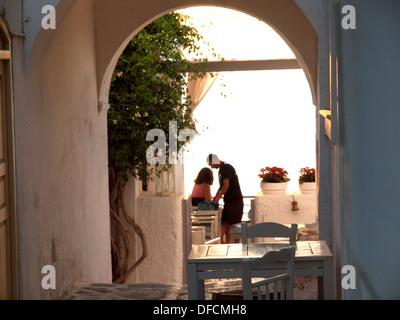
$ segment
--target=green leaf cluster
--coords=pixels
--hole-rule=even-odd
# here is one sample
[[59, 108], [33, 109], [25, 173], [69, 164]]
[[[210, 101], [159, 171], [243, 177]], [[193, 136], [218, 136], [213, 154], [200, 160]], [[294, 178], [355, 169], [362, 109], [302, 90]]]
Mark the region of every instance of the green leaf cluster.
[[[176, 12], [165, 15], [147, 26], [136, 35], [126, 47], [117, 64], [113, 76], [109, 96], [110, 108], [108, 112], [108, 131], [109, 165], [118, 176], [122, 176], [126, 179], [131, 174], [139, 177], [142, 181], [147, 183], [152, 173], [147, 170], [146, 150], [153, 143], [146, 141], [147, 132], [151, 129], [161, 128], [168, 137], [169, 121], [177, 121], [178, 131], [185, 128], [195, 129], [195, 124], [190, 107], [192, 103], [186, 92], [187, 75], [186, 71], [191, 65], [182, 52], [196, 53], [201, 51], [200, 44], [204, 40], [194, 27], [187, 23], [188, 17]], [[202, 77], [207, 70], [197, 70], [193, 76]]]

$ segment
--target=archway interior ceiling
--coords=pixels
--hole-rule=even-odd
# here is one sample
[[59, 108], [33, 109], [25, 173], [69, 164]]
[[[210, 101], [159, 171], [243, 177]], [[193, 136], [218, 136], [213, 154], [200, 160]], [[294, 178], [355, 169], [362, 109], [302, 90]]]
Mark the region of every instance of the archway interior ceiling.
[[[300, 64], [304, 70], [311, 86], [312, 92], [315, 92], [317, 81], [317, 33], [309, 20], [293, 0], [266, 0], [262, 2], [255, 0], [242, 1], [238, 0], [226, 0], [222, 1], [216, 0], [203, 1], [193, 0], [156, 0], [151, 2], [145, 1], [120, 0], [116, 1], [102, 0], [96, 0], [94, 8], [98, 66], [98, 82], [99, 88], [109, 83], [110, 74], [125, 46], [134, 35], [148, 23], [169, 12], [185, 8], [199, 6], [215, 6], [240, 11], [256, 18], [266, 23], [276, 30], [288, 44], [295, 54]], [[72, 6], [79, 4], [79, 0], [61, 0], [57, 6], [57, 24], [61, 25], [71, 11]], [[33, 49], [44, 53], [50, 44], [45, 42], [43, 37], [49, 42], [54, 40], [53, 33], [40, 30], [36, 40], [40, 45]], [[34, 65], [33, 59], [30, 65]]]
[[151, 3], [140, 3], [140, 7], [135, 1], [120, 0], [121, 5], [117, 6], [115, 2], [100, 0], [95, 8], [95, 20], [97, 56], [99, 99], [100, 105], [108, 103], [108, 92], [113, 71], [118, 59], [126, 45], [135, 34], [150, 22], [167, 13], [176, 10], [200, 5], [217, 6], [240, 11], [250, 15], [268, 24], [285, 40], [294, 53], [299, 64], [303, 69], [310, 86], [314, 103], [316, 103], [318, 47], [318, 40], [316, 32], [311, 23], [298, 6], [292, 0], [270, 1], [259, 2], [255, 0], [241, 1], [211, 1], [207, 3], [196, 1], [172, 1], [158, 0]]

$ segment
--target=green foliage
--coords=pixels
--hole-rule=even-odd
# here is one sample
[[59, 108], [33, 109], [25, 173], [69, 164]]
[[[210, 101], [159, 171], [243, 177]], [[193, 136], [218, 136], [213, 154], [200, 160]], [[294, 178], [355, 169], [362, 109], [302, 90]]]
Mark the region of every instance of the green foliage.
[[[178, 13], [170, 13], [154, 21], [137, 34], [128, 45], [121, 56], [116, 66], [111, 85], [110, 94], [110, 109], [108, 113], [108, 127], [109, 165], [115, 172], [117, 176], [123, 176], [126, 180], [129, 175], [138, 176], [146, 183], [150, 178], [151, 172], [147, 171], [146, 150], [153, 142], [146, 141], [147, 131], [157, 128], [162, 129], [168, 137], [169, 121], [177, 121], [179, 131], [185, 128], [195, 129], [195, 125], [192, 117], [190, 97], [186, 97], [186, 88], [187, 74], [181, 71], [189, 69], [190, 64], [183, 55], [184, 49], [191, 53], [200, 52], [199, 44], [203, 39], [196, 29], [186, 23], [187, 17]], [[197, 70], [195, 76], [203, 76], [206, 70]]]

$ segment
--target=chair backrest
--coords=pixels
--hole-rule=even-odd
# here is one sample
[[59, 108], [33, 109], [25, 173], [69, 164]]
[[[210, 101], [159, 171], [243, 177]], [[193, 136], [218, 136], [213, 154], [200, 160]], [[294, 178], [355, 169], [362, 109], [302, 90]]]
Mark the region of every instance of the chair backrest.
[[241, 223], [241, 230], [242, 244], [248, 244], [248, 238], [259, 237], [283, 237], [288, 238], [290, 244], [293, 245], [295, 244], [297, 236], [297, 231], [298, 227], [297, 224], [293, 224], [289, 227], [278, 223], [270, 222], [263, 222], [265, 223], [260, 223], [250, 226], [245, 223]]
[[[243, 300], [253, 300], [253, 288], [257, 288], [257, 298], [260, 300], [264, 299], [268, 300], [271, 298], [270, 293], [272, 294], [274, 300], [289, 300], [293, 299], [293, 269], [295, 253], [295, 247], [293, 246], [278, 251], [269, 251], [264, 256], [250, 260], [251, 259], [242, 259], [242, 278]], [[266, 268], [269, 264], [272, 268], [277, 262], [281, 263], [285, 261], [286, 267], [280, 274], [252, 283], [252, 271], [255, 269]], [[265, 292], [263, 295], [262, 288], [265, 287]]]

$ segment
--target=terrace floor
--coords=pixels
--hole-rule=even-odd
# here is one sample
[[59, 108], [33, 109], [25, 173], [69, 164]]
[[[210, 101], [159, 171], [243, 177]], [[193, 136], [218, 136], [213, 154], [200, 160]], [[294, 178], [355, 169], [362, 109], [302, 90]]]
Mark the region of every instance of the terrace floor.
[[[156, 283], [128, 284], [107, 284], [97, 283], [82, 286], [73, 290], [70, 290], [64, 293], [62, 300], [187, 300], [187, 289], [186, 285], [175, 285]], [[295, 300], [318, 300], [318, 281], [316, 277], [295, 277], [293, 295]], [[206, 296], [206, 300], [211, 300], [216, 297], [216, 293], [224, 292], [228, 290], [241, 290], [241, 279], [227, 279], [225, 280], [209, 280], [205, 282]], [[312, 226], [299, 229], [298, 240], [314, 240], [318, 239], [318, 229]]]

